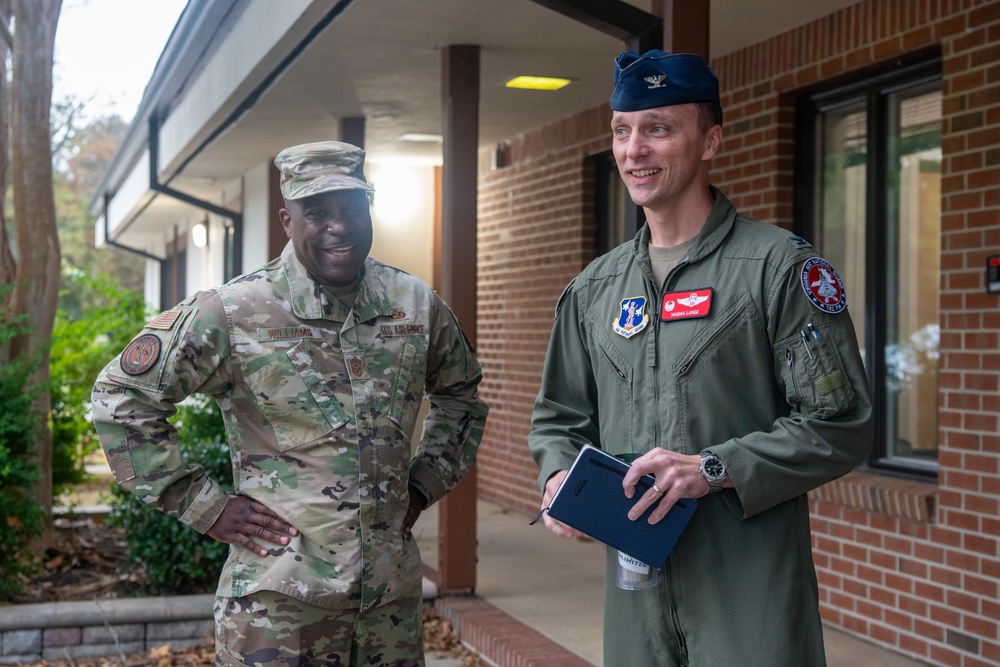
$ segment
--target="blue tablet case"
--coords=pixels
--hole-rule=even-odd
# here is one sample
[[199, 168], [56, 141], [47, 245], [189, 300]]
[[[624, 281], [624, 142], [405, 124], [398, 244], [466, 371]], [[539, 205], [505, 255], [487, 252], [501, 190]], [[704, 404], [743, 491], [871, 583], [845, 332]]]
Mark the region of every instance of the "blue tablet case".
[[648, 519], [656, 504], [647, 509], [642, 516], [634, 521], [629, 520], [628, 513], [640, 495], [651, 488], [655, 480], [650, 474], [639, 479], [633, 499], [626, 497], [621, 484], [630, 464], [587, 444], [582, 450], [553, 498], [547, 511], [550, 516], [580, 531], [589, 536], [650, 565], [661, 568], [697, 508], [696, 499], [683, 499], [677, 502], [660, 522], [650, 526]]

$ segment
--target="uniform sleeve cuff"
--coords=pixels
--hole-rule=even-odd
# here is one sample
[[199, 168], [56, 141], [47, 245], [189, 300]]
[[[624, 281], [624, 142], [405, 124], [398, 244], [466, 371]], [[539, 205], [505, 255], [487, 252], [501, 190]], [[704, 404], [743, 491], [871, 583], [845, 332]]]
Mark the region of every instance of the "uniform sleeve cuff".
[[546, 484], [551, 476], [563, 470], [569, 470], [573, 465], [576, 459], [577, 453], [573, 452], [560, 451], [548, 451], [538, 463], [539, 469], [538, 486], [540, 491], [544, 494]]
[[205, 534], [215, 523], [223, 511], [229, 496], [218, 483], [208, 477], [201, 490], [190, 505], [179, 518], [185, 524], [190, 526], [200, 533]]
[[409, 484], [422, 494], [426, 500], [428, 507], [439, 500], [446, 494], [448, 490], [432, 469], [416, 460], [411, 467], [409, 475]]

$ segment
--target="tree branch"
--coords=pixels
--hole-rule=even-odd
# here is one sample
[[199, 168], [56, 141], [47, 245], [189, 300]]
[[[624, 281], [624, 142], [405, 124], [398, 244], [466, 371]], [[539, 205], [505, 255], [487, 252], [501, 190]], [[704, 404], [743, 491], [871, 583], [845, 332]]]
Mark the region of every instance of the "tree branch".
[[0, 37], [6, 45], [9, 50], [13, 50], [14, 42], [14, 35], [9, 31], [10, 21], [6, 13], [0, 10]]

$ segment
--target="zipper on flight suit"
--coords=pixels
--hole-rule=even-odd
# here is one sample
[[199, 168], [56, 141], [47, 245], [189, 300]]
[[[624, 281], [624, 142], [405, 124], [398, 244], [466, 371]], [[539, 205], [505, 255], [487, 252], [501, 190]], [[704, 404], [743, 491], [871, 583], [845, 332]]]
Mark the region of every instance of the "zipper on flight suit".
[[792, 347], [786, 347], [785, 352], [786, 366], [791, 383], [796, 396], [800, 395], [800, 390], [798, 379], [796, 373], [792, 371], [795, 361], [795, 356]]
[[[657, 293], [656, 316], [653, 341], [654, 348], [658, 350], [659, 327], [662, 321], [662, 303], [672, 278], [681, 267], [688, 264], [686, 255], [668, 274], [661, 288]], [[687, 647], [683, 636], [679, 630], [679, 620], [673, 597], [668, 594], [669, 598], [668, 604], [671, 618], [671, 624], [675, 631], [678, 644], [678, 651], [679, 667], [689, 667]], [[654, 405], [660, 406], [660, 391], [658, 381], [653, 381]], [[669, 591], [669, 583], [667, 579], [669, 571], [665, 564], [664, 568], [661, 586], [661, 591]], [[660, 421], [655, 418], [652, 422], [654, 430], [654, 446], [658, 441], [659, 437]], [[687, 372], [688, 363], [679, 370], [681, 375]], [[654, 364], [661, 362], [657, 353]], [[655, 370], [652, 376], [657, 377]]]
[[[720, 322], [716, 327], [714, 332], [697, 347], [699, 351], [708, 348], [714, 340], [727, 330], [730, 323], [738, 317], [741, 311], [740, 309], [729, 309], [730, 313], [725, 313], [725, 319]], [[685, 360], [678, 372], [679, 377], [687, 374], [697, 357]]]
[[[651, 266], [647, 279], [647, 288], [652, 285], [657, 298], [655, 306], [655, 320], [653, 324], [652, 339], [648, 344], [652, 347], [652, 381], [653, 404], [658, 410], [661, 403], [659, 382], [656, 367], [660, 364], [659, 345], [659, 330], [662, 320], [662, 304], [672, 277], [676, 275], [679, 269], [688, 264], [688, 257], [686, 254], [668, 273], [660, 287], [657, 291], [652, 278], [652, 271]], [[660, 420], [654, 418], [651, 422], [653, 431], [652, 436], [653, 447], [659, 446], [661, 434]], [[666, 406], [663, 411], [669, 411], [671, 406]]]
[[617, 374], [623, 381], [627, 381], [627, 376], [618, 366], [603, 347], [601, 349], [604, 355], [613, 368]]
[[689, 667], [689, 657], [684, 636], [679, 629], [679, 620], [676, 608], [672, 596], [668, 604], [669, 604], [671, 620], [676, 636], [678, 644], [678, 655], [679, 667]]

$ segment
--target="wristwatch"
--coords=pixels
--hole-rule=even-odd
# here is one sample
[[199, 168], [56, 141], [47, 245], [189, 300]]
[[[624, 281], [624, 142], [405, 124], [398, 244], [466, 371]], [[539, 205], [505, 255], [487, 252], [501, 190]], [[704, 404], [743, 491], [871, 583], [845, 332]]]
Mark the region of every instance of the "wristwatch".
[[720, 458], [710, 450], [706, 450], [701, 453], [701, 459], [700, 472], [709, 484], [710, 493], [716, 493], [722, 489], [728, 477], [725, 466]]

